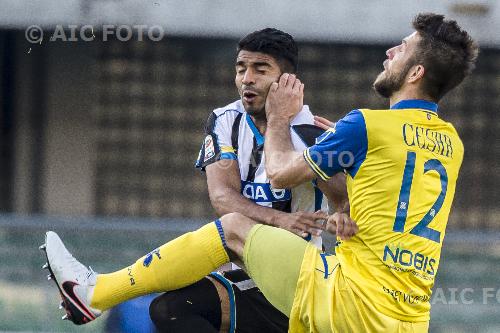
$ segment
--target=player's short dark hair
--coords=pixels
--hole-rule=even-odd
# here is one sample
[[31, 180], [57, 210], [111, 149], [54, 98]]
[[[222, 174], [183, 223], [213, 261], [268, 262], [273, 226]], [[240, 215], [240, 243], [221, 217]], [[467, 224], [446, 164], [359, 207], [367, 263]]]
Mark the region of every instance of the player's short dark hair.
[[298, 47], [292, 36], [289, 34], [274, 28], [265, 28], [265, 29], [253, 32], [244, 37], [239, 41], [237, 49], [237, 54], [243, 50], [253, 52], [259, 52], [270, 55], [279, 63], [283, 72], [296, 73], [298, 68]]
[[444, 20], [444, 16], [431, 13], [421, 13], [416, 16], [413, 21], [413, 26], [420, 36], [419, 44], [415, 56], [416, 63], [420, 63], [424, 66], [425, 70], [423, 81], [423, 92], [438, 101], [449, 91], [463, 81], [463, 79], [473, 71], [479, 50], [478, 45], [472, 39], [467, 32], [460, 27], [455, 20]]

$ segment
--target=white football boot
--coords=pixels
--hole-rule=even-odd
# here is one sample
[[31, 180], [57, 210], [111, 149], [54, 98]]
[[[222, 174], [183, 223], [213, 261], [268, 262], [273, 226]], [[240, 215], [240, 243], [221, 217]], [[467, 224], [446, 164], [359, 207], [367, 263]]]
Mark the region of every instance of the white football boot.
[[54, 280], [62, 297], [61, 308], [66, 309], [66, 314], [61, 318], [64, 320], [69, 320], [78, 325], [85, 324], [94, 320], [101, 315], [101, 311], [90, 307], [90, 299], [92, 295], [97, 278], [97, 274], [90, 268], [86, 267], [74, 258], [64, 245], [62, 241], [55, 232], [47, 231], [45, 243], [39, 248], [46, 253], [47, 263], [41, 267], [49, 270], [48, 280]]

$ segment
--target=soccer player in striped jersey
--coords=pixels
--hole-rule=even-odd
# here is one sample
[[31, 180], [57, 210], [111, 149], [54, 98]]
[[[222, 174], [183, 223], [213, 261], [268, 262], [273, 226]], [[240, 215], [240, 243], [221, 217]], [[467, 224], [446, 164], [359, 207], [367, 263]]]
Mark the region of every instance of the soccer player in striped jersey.
[[[317, 247], [321, 248], [321, 237], [307, 234], [307, 229], [313, 221], [315, 211], [328, 209], [321, 190], [311, 181], [291, 189], [275, 189], [271, 187], [265, 169], [264, 144], [267, 121], [264, 107], [269, 86], [284, 72], [297, 72], [298, 49], [291, 35], [278, 30], [267, 28], [250, 34], [239, 40], [235, 65], [235, 82], [241, 99], [213, 111], [208, 118], [205, 130], [205, 137], [195, 166], [206, 172], [209, 195], [213, 206], [219, 216], [233, 212], [238, 212], [261, 223], [287, 229], [312, 241]], [[154, 300], [150, 308], [151, 318], [161, 331], [175, 332], [216, 330], [223, 332], [288, 332], [288, 318], [270, 304], [244, 271], [237, 269], [212, 274], [191, 286], [163, 294]], [[314, 119], [307, 105], [291, 120], [290, 133], [295, 150], [300, 152], [313, 144], [316, 137], [324, 132], [314, 125]], [[340, 176], [338, 192], [344, 192], [345, 182]]]

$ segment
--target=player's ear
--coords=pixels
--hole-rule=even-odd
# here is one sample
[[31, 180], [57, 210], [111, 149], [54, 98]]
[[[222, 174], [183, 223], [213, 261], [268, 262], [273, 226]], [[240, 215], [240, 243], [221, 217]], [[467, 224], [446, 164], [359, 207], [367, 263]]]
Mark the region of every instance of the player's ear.
[[424, 77], [425, 71], [425, 69], [423, 65], [419, 64], [412, 67], [409, 72], [408, 81], [409, 83], [413, 83], [416, 82]]

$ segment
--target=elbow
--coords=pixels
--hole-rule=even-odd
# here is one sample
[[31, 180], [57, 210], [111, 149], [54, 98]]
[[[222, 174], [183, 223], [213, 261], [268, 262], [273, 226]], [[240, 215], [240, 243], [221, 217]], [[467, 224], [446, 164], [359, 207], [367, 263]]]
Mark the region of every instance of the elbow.
[[219, 218], [231, 212], [227, 210], [222, 206], [220, 206], [212, 205], [212, 206], [214, 209], [217, 217]]
[[266, 163], [266, 167], [265, 168], [267, 177], [270, 183], [272, 188], [277, 188], [279, 189], [281, 187], [278, 187], [279, 183], [278, 178], [278, 172], [269, 166], [270, 163]]
[[286, 179], [275, 174], [276, 175], [270, 176], [268, 175], [269, 180], [272, 188], [277, 189], [283, 189], [292, 187], [290, 183], [286, 181]]
[[275, 189], [284, 189], [290, 187], [285, 184], [285, 183], [277, 181], [271, 181], [270, 183], [272, 188]]
[[225, 198], [226, 196], [222, 193], [210, 193], [210, 200], [211, 204], [217, 215], [219, 217], [231, 212], [227, 208], [227, 206]]
[[281, 189], [290, 188], [294, 186], [293, 179], [292, 179], [282, 170], [274, 170], [271, 168], [267, 168], [266, 166], [266, 173], [272, 188], [277, 189]]
[[268, 165], [271, 163], [267, 163], [267, 161], [266, 160], [266, 166], [265, 168], [267, 177], [270, 183], [273, 188], [278, 188], [276, 187], [277, 174], [279, 174]]
[[273, 189], [277, 189], [281, 188], [278, 186], [282, 185], [278, 182], [276, 182], [276, 180], [269, 177], [270, 184]]
[[[275, 189], [281, 189], [290, 188], [297, 184], [293, 183], [296, 181], [291, 175], [290, 169], [284, 164], [282, 159], [281, 162], [275, 159], [271, 161], [266, 160], [266, 173], [271, 185]], [[290, 159], [283, 159], [287, 161]]]
[[276, 189], [280, 189], [287, 188], [287, 184], [284, 181], [284, 179], [278, 170], [274, 170], [273, 168], [269, 167], [266, 164], [266, 173], [272, 188]]

